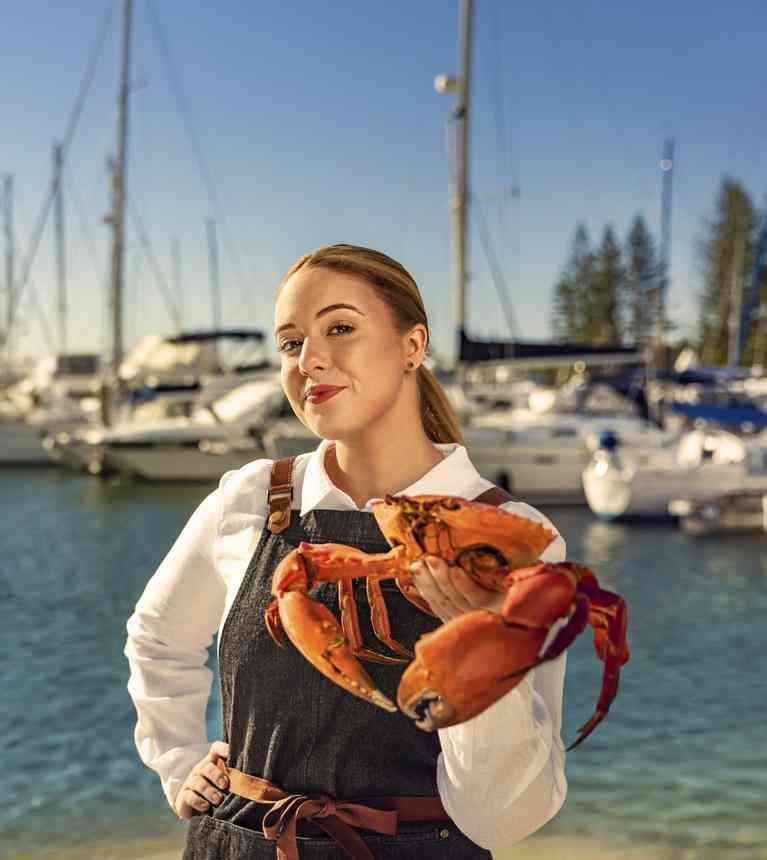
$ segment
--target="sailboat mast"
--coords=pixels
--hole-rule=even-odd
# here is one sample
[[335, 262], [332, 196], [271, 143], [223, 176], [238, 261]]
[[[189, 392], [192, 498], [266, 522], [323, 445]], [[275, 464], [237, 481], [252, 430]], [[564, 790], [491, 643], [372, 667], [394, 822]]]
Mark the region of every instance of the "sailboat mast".
[[121, 54], [121, 80], [118, 98], [117, 154], [112, 177], [113, 205], [111, 221], [113, 232], [111, 267], [111, 296], [112, 350], [111, 367], [114, 381], [119, 392], [120, 386], [118, 370], [124, 355], [123, 330], [124, 239], [125, 225], [125, 195], [127, 151], [131, 29], [132, 31], [132, 0], [124, 0], [123, 5], [122, 45]]
[[655, 323], [656, 327], [655, 335], [657, 359], [659, 360], [664, 340], [664, 324], [666, 317], [666, 305], [669, 282], [671, 246], [671, 224], [674, 157], [674, 140], [668, 137], [664, 143], [663, 157], [660, 164], [662, 175], [661, 226], [660, 261], [658, 283], [658, 292]]
[[178, 236], [174, 235], [171, 240], [171, 252], [173, 267], [173, 283], [177, 301], [178, 317], [178, 330], [180, 334], [183, 330], [183, 296], [180, 243]]
[[4, 178], [3, 187], [3, 214], [5, 241], [5, 280], [7, 301], [5, 342], [6, 356], [10, 364], [11, 348], [10, 342], [14, 313], [14, 256], [13, 233], [13, 177], [8, 173]]
[[54, 194], [54, 218], [56, 249], [58, 309], [59, 341], [58, 349], [60, 353], [67, 354], [67, 313], [66, 290], [66, 269], [62, 180], [63, 160], [61, 144], [53, 144]]
[[213, 326], [215, 330], [220, 330], [222, 326], [222, 316], [221, 295], [219, 279], [219, 271], [217, 238], [215, 221], [210, 217], [206, 222], [208, 242], [208, 255], [212, 308]]
[[457, 168], [455, 197], [452, 202], [454, 217], [455, 245], [456, 297], [455, 315], [460, 347], [460, 338], [466, 327], [467, 245], [469, 158], [469, 122], [472, 20], [473, 0], [461, 0], [459, 64], [458, 101], [455, 111], [457, 139]]
[[469, 117], [473, 0], [460, 0], [459, 69], [459, 76], [438, 75], [435, 80], [435, 88], [439, 93], [447, 92], [457, 96], [457, 103], [452, 113], [453, 125], [451, 129], [455, 143], [455, 171], [451, 182], [450, 201], [453, 254], [453, 279], [455, 291], [454, 315], [457, 334], [456, 357], [460, 358], [461, 341], [466, 325], [467, 247], [469, 164]]

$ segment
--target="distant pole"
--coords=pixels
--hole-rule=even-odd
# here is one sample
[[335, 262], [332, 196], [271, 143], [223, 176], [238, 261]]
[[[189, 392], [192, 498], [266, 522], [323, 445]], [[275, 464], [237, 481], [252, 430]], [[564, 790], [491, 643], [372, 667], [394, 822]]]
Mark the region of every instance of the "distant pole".
[[457, 358], [460, 357], [460, 344], [466, 325], [467, 246], [469, 167], [469, 118], [473, 0], [460, 0], [459, 71], [457, 79], [443, 74], [434, 79], [437, 92], [448, 92], [457, 96], [457, 102], [453, 114], [456, 149], [456, 168], [454, 184], [451, 190], [450, 203], [453, 245], [453, 277], [455, 289], [455, 321], [457, 336]]
[[121, 61], [121, 80], [118, 101], [118, 124], [117, 155], [113, 177], [113, 243], [112, 250], [113, 336], [112, 368], [117, 380], [119, 366], [122, 361], [124, 352], [123, 335], [123, 315], [125, 200], [129, 95], [130, 49], [132, 22], [132, 0], [123, 0], [123, 19]]
[[[118, 95], [117, 139], [117, 154], [112, 173], [112, 212], [108, 219], [113, 229], [111, 264], [111, 291], [112, 345], [111, 368], [112, 382], [116, 389], [118, 402], [121, 398], [122, 390], [119, 369], [124, 354], [123, 331], [123, 310], [125, 199], [129, 95], [130, 55], [132, 20], [132, 0], [123, 0], [123, 14], [120, 87]], [[105, 385], [102, 401], [102, 417], [105, 424], [110, 424], [110, 412], [105, 398], [108, 394]]]
[[62, 171], [63, 167], [62, 148], [60, 144], [54, 144], [53, 149], [54, 184], [54, 220], [56, 243], [57, 280], [58, 305], [59, 343], [59, 352], [66, 355], [67, 349], [67, 311], [66, 288], [66, 267], [62, 181]]
[[456, 113], [458, 124], [458, 167], [456, 195], [454, 201], [456, 225], [456, 269], [458, 277], [458, 291], [456, 299], [456, 323], [459, 332], [465, 332], [466, 323], [467, 247], [469, 161], [469, 123], [472, 17], [473, 0], [461, 0], [460, 69], [460, 93]]
[[222, 328], [222, 318], [221, 299], [219, 279], [217, 240], [215, 222], [212, 218], [208, 218], [207, 223], [209, 270], [212, 303], [213, 323], [213, 327], [217, 330]]
[[174, 289], [177, 297], [177, 315], [179, 332], [183, 331], [183, 294], [181, 264], [180, 242], [177, 236], [173, 236], [171, 240], [171, 248]]
[[664, 342], [664, 324], [666, 317], [667, 296], [670, 282], [672, 206], [673, 177], [674, 161], [674, 140], [668, 137], [664, 144], [663, 157], [660, 163], [662, 174], [661, 233], [660, 253], [656, 310], [656, 330], [655, 334], [656, 350], [659, 360]]
[[14, 315], [14, 254], [13, 231], [13, 178], [10, 174], [4, 176], [3, 189], [3, 213], [5, 244], [5, 281], [7, 302], [6, 311], [6, 324], [5, 341], [6, 355], [9, 362], [11, 358], [11, 332]]
[[132, 327], [133, 331], [133, 338], [134, 342], [139, 342], [144, 328], [143, 310], [141, 300], [142, 255], [141, 250], [137, 249], [133, 252], [132, 259], [132, 275], [130, 279], [130, 288], [134, 310]]

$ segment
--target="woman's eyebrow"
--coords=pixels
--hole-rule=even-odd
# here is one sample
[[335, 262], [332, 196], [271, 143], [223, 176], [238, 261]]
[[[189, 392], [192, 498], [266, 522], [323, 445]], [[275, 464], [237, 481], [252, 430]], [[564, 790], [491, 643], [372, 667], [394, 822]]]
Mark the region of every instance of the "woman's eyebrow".
[[[359, 314], [364, 316], [364, 313], [354, 306], [346, 303], [337, 303], [325, 307], [316, 313], [315, 318], [318, 318], [326, 314], [339, 309], [346, 309], [351, 310]], [[275, 336], [281, 331], [285, 329], [295, 327], [293, 323], [288, 322], [278, 327], [274, 332]]]

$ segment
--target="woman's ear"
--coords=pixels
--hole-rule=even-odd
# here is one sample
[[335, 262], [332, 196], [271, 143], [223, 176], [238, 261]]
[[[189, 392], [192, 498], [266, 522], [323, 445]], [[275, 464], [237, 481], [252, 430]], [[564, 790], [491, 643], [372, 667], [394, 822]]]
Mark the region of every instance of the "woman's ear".
[[425, 326], [421, 324], [416, 324], [407, 333], [404, 337], [405, 357], [407, 367], [411, 364], [414, 369], [421, 365], [425, 359], [428, 342], [428, 332]]

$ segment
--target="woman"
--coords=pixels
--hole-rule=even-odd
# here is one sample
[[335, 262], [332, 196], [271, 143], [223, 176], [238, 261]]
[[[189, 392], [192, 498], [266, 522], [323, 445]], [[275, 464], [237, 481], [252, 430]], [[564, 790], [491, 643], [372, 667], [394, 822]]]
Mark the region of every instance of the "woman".
[[[388, 549], [370, 512], [370, 502], [389, 493], [454, 495], [473, 500], [493, 486], [472, 467], [446, 396], [424, 364], [429, 336], [426, 314], [415, 281], [400, 264], [378, 252], [349, 245], [327, 246], [299, 259], [281, 282], [274, 313], [283, 389], [297, 417], [323, 441], [315, 451], [296, 458], [289, 479], [292, 489], [271, 491], [273, 462], [260, 459], [223, 476], [217, 489], [201, 503], [149, 583], [128, 624], [129, 689], [137, 709], [136, 743], [143, 761], [160, 774], [167, 799], [179, 817], [190, 820], [185, 860], [226, 860], [274, 857], [277, 838], [281, 857], [322, 858], [330, 857], [465, 858], [489, 857], [488, 849], [510, 845], [539, 828], [559, 810], [565, 797], [564, 752], [560, 736], [565, 655], [530, 672], [524, 681], [484, 713], [461, 725], [427, 734], [399, 713], [390, 714], [352, 696], [324, 678], [292, 647], [277, 649], [264, 627], [263, 612], [271, 601], [270, 579], [277, 562], [301, 540], [345, 543], [369, 552]], [[431, 556], [414, 567], [415, 582], [439, 619], [421, 613], [391, 587], [385, 593], [395, 639], [411, 646], [423, 632], [476, 607], [499, 610], [503, 596], [479, 587], [459, 569]], [[207, 742], [204, 716], [212, 673], [205, 667], [206, 651], [217, 631], [225, 741]], [[403, 666], [365, 663], [379, 688], [391, 697]], [[366, 646], [384, 651], [371, 632], [363, 583], [354, 587]], [[508, 501], [503, 508], [553, 527], [542, 515], [525, 504]], [[336, 587], [326, 583], [312, 593], [337, 613]], [[399, 823], [373, 821], [369, 808], [400, 809]], [[564, 560], [564, 542], [559, 535], [542, 556], [546, 561]], [[344, 803], [373, 797], [393, 802], [346, 807]]]

